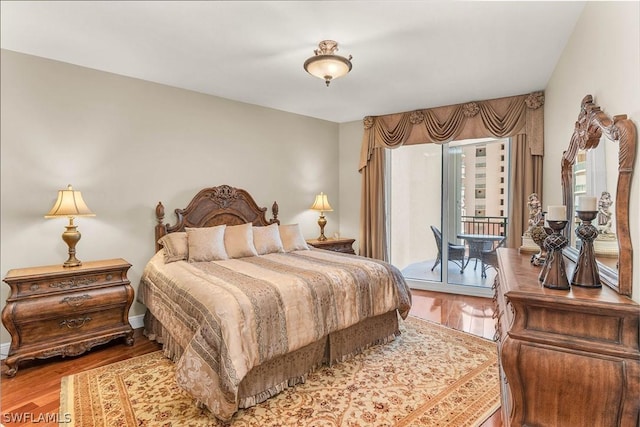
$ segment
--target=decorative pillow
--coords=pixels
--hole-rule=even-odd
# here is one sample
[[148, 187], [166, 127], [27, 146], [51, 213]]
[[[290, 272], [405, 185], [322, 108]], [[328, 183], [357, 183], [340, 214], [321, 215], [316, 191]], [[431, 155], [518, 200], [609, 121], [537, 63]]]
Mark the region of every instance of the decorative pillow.
[[174, 232], [166, 235], [159, 239], [158, 243], [164, 247], [165, 262], [168, 263], [188, 259], [188, 247], [187, 232]]
[[199, 228], [186, 228], [187, 239], [188, 243], [188, 262], [194, 262], [221, 260], [228, 259], [224, 243], [224, 237], [226, 225], [219, 225], [219, 226]]
[[285, 252], [289, 252], [297, 250], [307, 250], [309, 249], [303, 236], [300, 229], [299, 224], [292, 224], [288, 225], [281, 225], [279, 228], [279, 233], [282, 241], [283, 247]]
[[231, 258], [237, 258], [254, 256], [258, 256], [253, 240], [253, 227], [251, 223], [247, 223], [242, 225], [228, 226], [226, 227], [224, 235], [224, 244], [227, 254]]
[[261, 255], [278, 252], [284, 252], [283, 244], [279, 233], [278, 224], [275, 223], [268, 226], [253, 227], [253, 243], [258, 254]]

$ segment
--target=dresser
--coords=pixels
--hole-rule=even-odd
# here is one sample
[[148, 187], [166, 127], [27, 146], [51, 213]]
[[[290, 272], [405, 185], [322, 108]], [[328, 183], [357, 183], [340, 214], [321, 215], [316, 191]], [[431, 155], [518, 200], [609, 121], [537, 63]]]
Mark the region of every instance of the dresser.
[[640, 369], [639, 326], [640, 308], [638, 304], [605, 286], [599, 290], [573, 287], [569, 291], [553, 290], [542, 287], [538, 280], [540, 268], [531, 265], [529, 256], [519, 254], [516, 249], [498, 249], [499, 273], [495, 282], [496, 328], [502, 383], [502, 418], [505, 426], [565, 427], [586, 426], [592, 427], [637, 426], [640, 415]]
[[82, 263], [79, 267], [65, 267], [58, 265], [16, 269], [11, 269], [3, 280], [12, 288], [2, 313], [2, 322], [11, 335], [11, 345], [6, 362], [6, 376], [15, 376], [20, 361], [38, 358], [78, 355], [99, 344], [105, 343], [115, 338], [124, 337], [126, 344], [133, 345], [133, 330], [128, 320], [128, 313], [134, 297], [134, 292], [126, 275], [131, 265], [122, 258]]
[[329, 238], [326, 240], [321, 241], [316, 239], [312, 240], [306, 240], [307, 244], [312, 246], [316, 248], [345, 253], [356, 254], [352, 246], [356, 239], [348, 238]]

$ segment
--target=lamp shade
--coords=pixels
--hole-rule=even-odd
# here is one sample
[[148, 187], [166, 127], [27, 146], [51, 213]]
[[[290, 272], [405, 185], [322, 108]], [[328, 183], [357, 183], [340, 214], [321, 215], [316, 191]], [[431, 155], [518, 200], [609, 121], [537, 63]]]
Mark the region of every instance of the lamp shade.
[[322, 192], [318, 195], [317, 194], [314, 202], [310, 209], [323, 212], [328, 212], [333, 211], [333, 210], [328, 201], [327, 195]]
[[57, 199], [54, 205], [51, 209], [45, 216], [45, 218], [52, 218], [64, 216], [68, 217], [89, 216], [95, 216], [87, 206], [83, 199], [80, 191], [73, 190], [72, 186], [69, 184], [66, 190], [59, 190]]
[[319, 43], [319, 48], [315, 50], [315, 55], [307, 59], [304, 64], [304, 69], [310, 74], [321, 79], [325, 80], [327, 87], [333, 79], [341, 77], [349, 73], [352, 69], [351, 56], [348, 58], [334, 54], [338, 49], [338, 43], [332, 40], [325, 40]]

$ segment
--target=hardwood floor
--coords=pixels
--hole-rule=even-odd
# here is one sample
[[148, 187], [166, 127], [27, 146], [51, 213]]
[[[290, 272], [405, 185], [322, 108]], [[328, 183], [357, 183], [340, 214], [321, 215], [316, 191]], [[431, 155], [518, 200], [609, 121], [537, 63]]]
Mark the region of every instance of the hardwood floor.
[[[412, 306], [410, 314], [414, 316], [436, 322], [449, 327], [480, 336], [492, 340], [495, 333], [494, 305], [492, 299], [417, 290], [413, 289], [412, 294]], [[498, 410], [480, 427], [503, 427], [500, 410]]]
[[[0, 423], [5, 426], [56, 426], [58, 421], [55, 417], [59, 407], [60, 381], [65, 376], [130, 358], [160, 349], [158, 344], [150, 341], [142, 335], [141, 328], [135, 331], [135, 344], [131, 347], [124, 345], [122, 340], [115, 340], [110, 343], [95, 348], [81, 356], [21, 362], [16, 377], [8, 378], [3, 375], [0, 381], [1, 405]], [[411, 315], [491, 339], [494, 333], [493, 304], [491, 299], [415, 290], [412, 292], [413, 302]], [[498, 410], [482, 427], [502, 427], [501, 417]], [[23, 417], [22, 422], [15, 422], [19, 416]], [[2, 371], [6, 369], [3, 362]]]

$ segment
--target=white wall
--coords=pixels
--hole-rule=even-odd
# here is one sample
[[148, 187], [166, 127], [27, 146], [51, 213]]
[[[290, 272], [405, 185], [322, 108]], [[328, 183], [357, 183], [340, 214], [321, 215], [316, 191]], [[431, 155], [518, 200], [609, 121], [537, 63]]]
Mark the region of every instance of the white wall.
[[[160, 200], [166, 206], [166, 221], [174, 222], [173, 209], [184, 208], [200, 188], [224, 184], [244, 188], [254, 195], [258, 204], [269, 208], [274, 200], [278, 201], [282, 223], [299, 222], [307, 239], [318, 236], [317, 213], [309, 210], [316, 194], [323, 191], [330, 195], [334, 212], [327, 213], [329, 236], [340, 229], [341, 199], [339, 195], [339, 124], [242, 103], [4, 50], [1, 54], [1, 180], [1, 254], [0, 267], [3, 277], [9, 269], [62, 263], [67, 258], [67, 247], [61, 238], [67, 220], [43, 218], [54, 203], [58, 190], [71, 183], [82, 195], [97, 217], [76, 219], [82, 238], [77, 247], [78, 258], [85, 261], [121, 257], [133, 264], [128, 277], [136, 290], [142, 270], [154, 251], [155, 206]], [[2, 283], [0, 297], [3, 308], [10, 288]], [[145, 308], [136, 302], [129, 315], [141, 315]], [[2, 327], [0, 342], [7, 343], [10, 337]]]
[[[561, 188], [558, 184], [560, 176], [560, 160], [563, 152], [568, 146], [580, 108], [581, 99], [589, 93], [608, 115], [626, 114], [640, 131], [640, 2], [588, 2], [546, 88], [545, 105], [545, 152], [544, 175], [544, 205], [556, 205], [562, 202]], [[640, 302], [640, 219], [640, 163], [637, 158], [631, 187], [630, 222], [631, 239], [634, 246], [633, 299]]]

